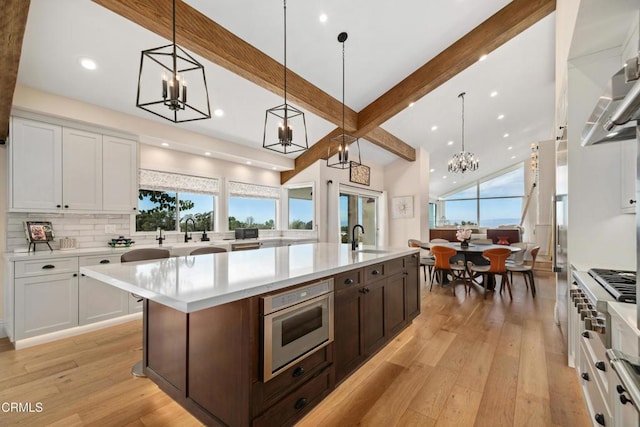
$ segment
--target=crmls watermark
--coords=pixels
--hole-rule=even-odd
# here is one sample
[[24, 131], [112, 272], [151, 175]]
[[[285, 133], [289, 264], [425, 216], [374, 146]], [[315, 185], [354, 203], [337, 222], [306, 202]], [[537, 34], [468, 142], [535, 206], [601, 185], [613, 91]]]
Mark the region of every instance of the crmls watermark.
[[7, 402], [3, 401], [0, 405], [0, 413], [39, 413], [43, 412], [44, 408], [42, 402]]

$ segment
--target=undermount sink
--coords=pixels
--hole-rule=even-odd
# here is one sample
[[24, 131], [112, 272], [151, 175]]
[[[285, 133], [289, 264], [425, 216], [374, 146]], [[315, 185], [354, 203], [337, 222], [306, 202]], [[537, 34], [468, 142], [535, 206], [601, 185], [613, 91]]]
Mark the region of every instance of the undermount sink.
[[360, 253], [379, 254], [384, 254], [389, 253], [391, 252], [387, 250], [373, 249], [362, 249], [354, 251], [356, 253]]

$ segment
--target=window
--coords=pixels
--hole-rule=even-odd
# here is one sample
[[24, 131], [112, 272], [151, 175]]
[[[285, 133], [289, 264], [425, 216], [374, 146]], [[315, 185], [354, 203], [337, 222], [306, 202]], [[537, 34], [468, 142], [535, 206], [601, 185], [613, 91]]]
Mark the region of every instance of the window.
[[276, 229], [278, 225], [276, 221], [281, 190], [280, 187], [273, 187], [229, 181], [228, 186], [228, 220], [229, 230], [249, 227], [263, 229]]
[[161, 228], [166, 231], [185, 231], [185, 219], [192, 218], [195, 222], [195, 230], [202, 231], [213, 231], [215, 222], [216, 193], [218, 192], [218, 179], [199, 177], [140, 169], [139, 178], [140, 188], [138, 198], [138, 213], [135, 220], [136, 232], [151, 232]]
[[474, 185], [445, 196], [442, 204], [447, 225], [478, 225], [482, 227], [492, 228], [502, 225], [519, 224], [522, 211], [524, 196], [524, 166], [522, 163], [498, 175], [478, 182]]
[[313, 229], [314, 204], [313, 201], [313, 189], [311, 186], [292, 188], [288, 188], [288, 229], [300, 229], [309, 230]]

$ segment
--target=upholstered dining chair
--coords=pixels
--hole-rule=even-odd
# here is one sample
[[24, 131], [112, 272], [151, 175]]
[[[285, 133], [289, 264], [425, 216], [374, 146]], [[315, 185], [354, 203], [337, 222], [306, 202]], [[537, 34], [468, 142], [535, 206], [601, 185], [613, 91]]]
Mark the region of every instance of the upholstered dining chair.
[[[425, 284], [427, 281], [427, 268], [429, 275], [429, 279], [431, 282], [432, 271], [435, 264], [435, 260], [433, 254], [429, 250], [421, 249], [420, 252], [420, 266], [422, 267], [425, 280]], [[425, 246], [420, 240], [414, 239], [408, 239], [408, 247], [421, 248]]]
[[[125, 253], [121, 257], [121, 263], [149, 260], [158, 259], [169, 258], [170, 254], [169, 250], [157, 248], [144, 248], [142, 249], [135, 249]], [[131, 374], [136, 377], [145, 377], [142, 359], [141, 361], [136, 362], [131, 369]], [[134, 293], [131, 293], [132, 296], [140, 301], [143, 297]]]
[[190, 255], [199, 255], [204, 254], [219, 253], [226, 252], [228, 251], [224, 248], [212, 246], [210, 247], [203, 247], [195, 249], [190, 252]]
[[517, 242], [510, 245], [511, 246], [520, 248], [520, 250], [514, 252], [507, 258], [506, 262], [507, 266], [512, 265], [522, 265], [524, 262], [524, 258], [528, 244], [524, 242]]
[[[522, 263], [518, 265], [507, 264], [507, 269], [510, 275], [511, 282], [513, 281], [512, 277], [514, 272], [522, 273], [527, 289], [531, 288], [531, 292], [533, 297], [535, 298], [536, 292], [534, 277], [534, 271], [537, 255], [541, 246], [536, 246], [531, 249], [530, 253], [532, 260], [532, 265], [525, 265]], [[524, 251], [520, 251], [523, 252], [523, 258], [524, 256]]]
[[483, 278], [482, 282], [484, 291], [484, 296], [486, 299], [487, 288], [487, 284], [490, 278], [493, 279], [494, 287], [496, 284], [495, 277], [500, 274], [501, 278], [501, 286], [500, 291], [501, 293], [505, 283], [511, 299], [512, 299], [512, 293], [506, 266], [506, 260], [511, 253], [511, 250], [507, 248], [491, 248], [483, 251], [482, 255], [489, 260], [490, 264], [488, 265], [470, 265], [470, 269], [472, 272], [482, 274]]
[[[461, 281], [465, 288], [465, 294], [467, 291], [467, 286], [468, 284], [465, 277], [466, 270], [464, 265], [460, 265], [455, 263], [451, 263], [451, 258], [457, 254], [456, 250], [450, 247], [445, 246], [431, 245], [431, 251], [435, 257], [435, 263], [433, 272], [434, 276], [440, 273], [440, 283], [443, 284], [445, 280], [446, 274], [451, 274], [452, 278], [451, 284], [452, 290], [455, 296], [455, 283]], [[430, 288], [430, 292], [433, 285], [433, 276], [432, 278]]]

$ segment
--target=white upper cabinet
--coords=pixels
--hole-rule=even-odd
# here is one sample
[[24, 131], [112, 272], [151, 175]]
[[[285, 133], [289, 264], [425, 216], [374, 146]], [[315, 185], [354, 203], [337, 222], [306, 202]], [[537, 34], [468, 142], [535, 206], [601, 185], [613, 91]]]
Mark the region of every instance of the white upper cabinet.
[[12, 185], [10, 191], [10, 207], [16, 209], [36, 209], [57, 210], [62, 207], [62, 130], [60, 126], [18, 118], [13, 118], [9, 153], [10, 159], [9, 166]]
[[621, 146], [620, 171], [621, 183], [620, 187], [621, 195], [620, 204], [621, 202], [621, 211], [624, 213], [636, 213], [636, 176], [637, 142], [634, 140], [620, 142]]
[[13, 117], [10, 147], [10, 210], [14, 211], [135, 213], [137, 204], [137, 145], [135, 141], [28, 119]]
[[84, 210], [99, 211], [102, 207], [102, 135], [75, 129], [63, 128], [63, 148], [62, 152], [63, 176], [63, 210]]

